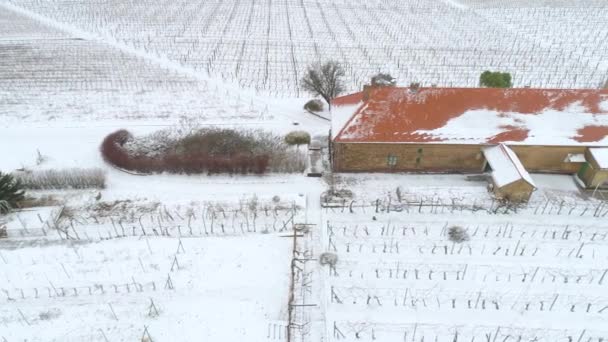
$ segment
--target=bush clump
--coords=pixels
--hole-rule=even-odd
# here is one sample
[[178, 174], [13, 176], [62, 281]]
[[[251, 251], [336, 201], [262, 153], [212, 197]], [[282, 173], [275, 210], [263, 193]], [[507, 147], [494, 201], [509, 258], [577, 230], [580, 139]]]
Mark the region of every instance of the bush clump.
[[17, 207], [18, 202], [25, 198], [25, 192], [21, 183], [10, 174], [4, 174], [0, 171], [0, 214], [6, 213], [12, 208]]
[[469, 240], [469, 235], [467, 231], [462, 227], [458, 226], [453, 226], [449, 228], [448, 233], [448, 237], [450, 241], [457, 243], [461, 243]]
[[378, 73], [371, 78], [371, 85], [376, 87], [381, 86], [392, 86], [392, 87], [396, 86], [396, 79], [389, 74], [387, 73]]
[[286, 135], [284, 139], [286, 144], [291, 145], [306, 145], [310, 144], [311, 138], [310, 134], [308, 132], [302, 131], [292, 131]]
[[29, 189], [77, 189], [96, 188], [101, 189], [105, 188], [105, 172], [100, 169], [97, 168], [93, 169], [72, 169], [35, 171], [14, 173], [14, 177], [21, 183], [24, 188]]
[[487, 70], [480, 75], [480, 86], [484, 87], [495, 88], [512, 88], [512, 77], [510, 73], [504, 72], [494, 72]]
[[304, 109], [311, 112], [320, 112], [324, 110], [324, 104], [321, 100], [317, 99], [314, 99], [309, 101], [304, 105]]
[[288, 150], [288, 146], [278, 136], [262, 131], [239, 131], [230, 129], [206, 128], [193, 130], [182, 136], [173, 132], [158, 132], [142, 138], [134, 138], [129, 132], [122, 130], [108, 135], [104, 140], [101, 146], [101, 153], [106, 161], [120, 168], [131, 171], [146, 173], [163, 172], [193, 174], [239, 173], [244, 174], [250, 173], [261, 174], [270, 170], [278, 172], [299, 172], [305, 168], [305, 156]]
[[320, 254], [319, 261], [322, 266], [327, 265], [334, 267], [337, 263], [338, 261], [338, 257], [336, 254], [328, 252], [327, 252]]

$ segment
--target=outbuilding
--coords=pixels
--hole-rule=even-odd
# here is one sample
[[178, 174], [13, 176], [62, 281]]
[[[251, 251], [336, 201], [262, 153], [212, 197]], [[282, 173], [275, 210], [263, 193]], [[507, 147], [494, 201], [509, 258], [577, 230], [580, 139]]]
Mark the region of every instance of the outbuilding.
[[578, 177], [582, 182], [586, 188], [593, 189], [608, 187], [608, 148], [589, 148], [585, 153], [585, 161], [577, 174]]
[[489, 188], [498, 199], [503, 199], [512, 202], [527, 202], [536, 188], [533, 179], [523, 166], [515, 153], [507, 146], [503, 144], [482, 149], [485, 162], [484, 169], [491, 175], [491, 184], [489, 184]]

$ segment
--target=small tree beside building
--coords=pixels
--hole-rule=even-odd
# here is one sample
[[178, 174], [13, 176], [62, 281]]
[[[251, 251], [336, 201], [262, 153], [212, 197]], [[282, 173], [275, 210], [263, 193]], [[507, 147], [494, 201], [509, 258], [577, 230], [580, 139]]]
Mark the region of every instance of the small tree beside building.
[[494, 72], [486, 70], [480, 76], [480, 87], [497, 88], [512, 88], [512, 78], [510, 73], [504, 72]]
[[337, 61], [329, 61], [323, 64], [315, 64], [309, 67], [301, 81], [301, 85], [303, 89], [309, 92], [313, 95], [322, 97], [328, 104], [331, 110], [331, 100], [340, 94], [345, 90], [343, 79], [345, 75], [345, 71]]
[[304, 131], [292, 131], [285, 136], [284, 140], [286, 144], [291, 145], [295, 145], [299, 147], [299, 145], [305, 145], [310, 144], [311, 138], [310, 134]]

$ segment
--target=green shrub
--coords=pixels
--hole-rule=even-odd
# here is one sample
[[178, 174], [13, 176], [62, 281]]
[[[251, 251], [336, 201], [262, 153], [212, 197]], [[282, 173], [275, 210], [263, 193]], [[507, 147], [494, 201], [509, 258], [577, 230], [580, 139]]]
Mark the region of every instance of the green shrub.
[[297, 145], [297, 146], [306, 144], [310, 144], [311, 138], [310, 134], [304, 131], [292, 131], [285, 136], [285, 143], [289, 145]]
[[317, 99], [314, 99], [309, 101], [304, 105], [304, 109], [311, 112], [320, 112], [324, 110], [324, 105], [322, 101]]
[[4, 174], [0, 172], [0, 203], [3, 205], [0, 205], [0, 213], [6, 213], [9, 209], [17, 206], [18, 202], [24, 199], [25, 193], [23, 189], [22, 184], [11, 175], [9, 174]]
[[485, 70], [480, 76], [480, 86], [484, 87], [497, 88], [512, 88], [512, 78], [510, 74], [511, 73], [493, 72]]

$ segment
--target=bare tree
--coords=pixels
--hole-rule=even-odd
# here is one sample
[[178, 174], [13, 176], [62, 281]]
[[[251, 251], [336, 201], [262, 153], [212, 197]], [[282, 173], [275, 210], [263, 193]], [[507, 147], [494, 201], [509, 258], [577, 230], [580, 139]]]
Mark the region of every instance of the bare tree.
[[331, 100], [341, 93], [345, 90], [343, 79], [345, 75], [345, 71], [337, 61], [331, 60], [323, 64], [318, 63], [309, 67], [301, 81], [302, 88], [307, 91], [315, 95], [321, 96], [328, 104], [331, 110]]

